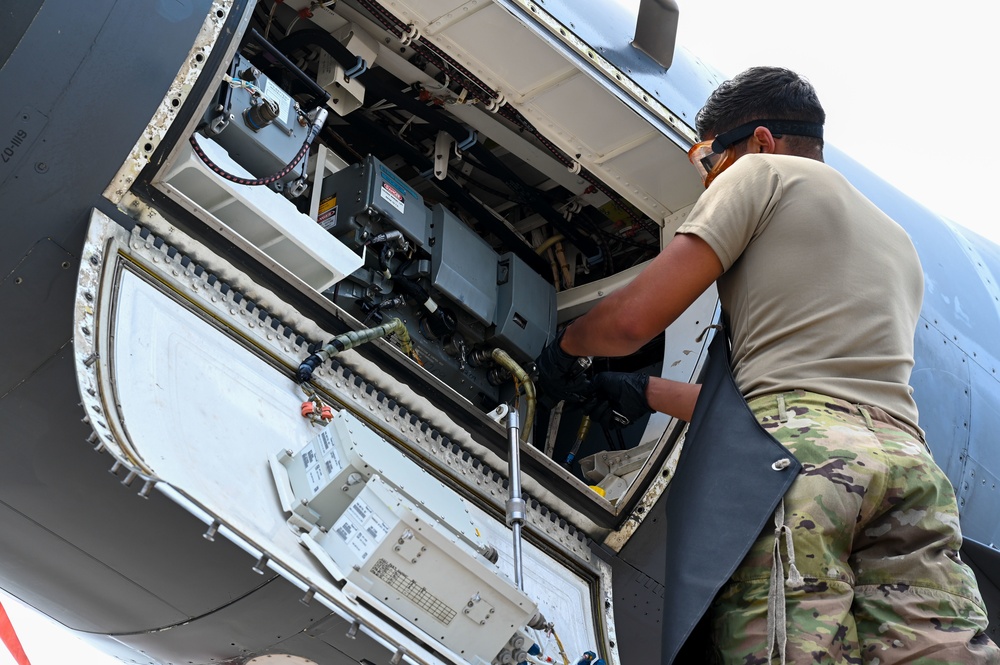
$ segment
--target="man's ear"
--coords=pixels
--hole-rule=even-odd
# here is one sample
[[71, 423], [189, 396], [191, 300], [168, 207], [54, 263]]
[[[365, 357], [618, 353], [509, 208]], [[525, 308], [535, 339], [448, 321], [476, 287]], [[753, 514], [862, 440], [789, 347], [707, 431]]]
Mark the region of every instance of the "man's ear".
[[776, 140], [769, 129], [759, 125], [752, 134], [748, 143], [748, 153], [764, 153], [773, 154], [777, 152]]

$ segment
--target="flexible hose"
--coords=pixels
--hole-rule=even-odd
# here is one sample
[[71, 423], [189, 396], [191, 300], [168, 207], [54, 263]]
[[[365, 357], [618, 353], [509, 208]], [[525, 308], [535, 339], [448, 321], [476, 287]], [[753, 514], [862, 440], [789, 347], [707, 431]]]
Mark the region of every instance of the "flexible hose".
[[491, 351], [491, 358], [498, 364], [511, 372], [516, 385], [523, 386], [526, 402], [525, 422], [521, 432], [521, 441], [526, 443], [534, 422], [536, 402], [536, 393], [533, 383], [527, 373], [502, 349], [496, 348]]
[[311, 380], [314, 371], [332, 356], [360, 345], [367, 342], [386, 337], [391, 334], [396, 334], [399, 339], [402, 350], [408, 355], [412, 356], [414, 351], [406, 327], [399, 318], [393, 318], [387, 323], [371, 328], [348, 332], [336, 337], [321, 349], [307, 358], [300, 364], [297, 374], [297, 382], [302, 383]]
[[564, 463], [568, 469], [576, 457], [583, 442], [589, 432], [591, 424], [591, 419], [589, 415], [584, 415], [582, 419], [573, 445]]
[[561, 234], [557, 234], [548, 238], [537, 247], [535, 248], [535, 252], [540, 255], [555, 244], [565, 239], [565, 236]]

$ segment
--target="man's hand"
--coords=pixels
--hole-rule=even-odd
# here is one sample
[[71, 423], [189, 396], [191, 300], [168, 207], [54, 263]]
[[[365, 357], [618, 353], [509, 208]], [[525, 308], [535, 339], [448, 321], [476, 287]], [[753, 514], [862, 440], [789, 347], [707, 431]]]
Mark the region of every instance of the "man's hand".
[[610, 429], [617, 429], [627, 426], [653, 411], [648, 402], [646, 393], [650, 377], [646, 374], [638, 374], [614, 372], [603, 372], [594, 376], [591, 382], [592, 394], [584, 408], [593, 420]]
[[585, 374], [591, 362], [590, 357], [579, 357], [568, 354], [560, 348], [561, 332], [557, 339], [543, 349], [536, 361], [536, 365], [539, 377], [535, 383], [539, 402], [547, 408], [552, 408], [561, 401], [580, 402], [587, 398], [591, 392], [590, 383]]

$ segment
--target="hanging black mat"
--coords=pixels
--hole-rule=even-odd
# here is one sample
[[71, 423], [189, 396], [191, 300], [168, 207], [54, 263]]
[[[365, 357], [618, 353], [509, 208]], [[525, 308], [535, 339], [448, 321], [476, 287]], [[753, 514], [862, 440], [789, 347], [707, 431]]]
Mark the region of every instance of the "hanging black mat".
[[[801, 469], [801, 464], [760, 426], [736, 386], [730, 370], [727, 335], [717, 330], [710, 347], [702, 387], [674, 477], [666, 489], [666, 571], [664, 585], [662, 664], [708, 663], [707, 622], [701, 621], [719, 590], [729, 579], [763, 529], [773, 523], [773, 512]], [[790, 465], [778, 471], [771, 466], [780, 459], [789, 459]]]

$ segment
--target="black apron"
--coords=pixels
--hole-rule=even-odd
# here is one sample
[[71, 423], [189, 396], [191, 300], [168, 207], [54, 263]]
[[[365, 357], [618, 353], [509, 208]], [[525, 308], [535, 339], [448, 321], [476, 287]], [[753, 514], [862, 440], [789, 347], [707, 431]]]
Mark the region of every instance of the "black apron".
[[[706, 612], [719, 590], [730, 578], [766, 525], [772, 524], [773, 512], [801, 469], [801, 464], [760, 426], [737, 387], [731, 374], [727, 336], [724, 331], [716, 331], [703, 377], [702, 386], [674, 477], [666, 489], [666, 571], [664, 589], [662, 664], [708, 663], [710, 650]], [[785, 458], [790, 465], [776, 470], [772, 465]]]

